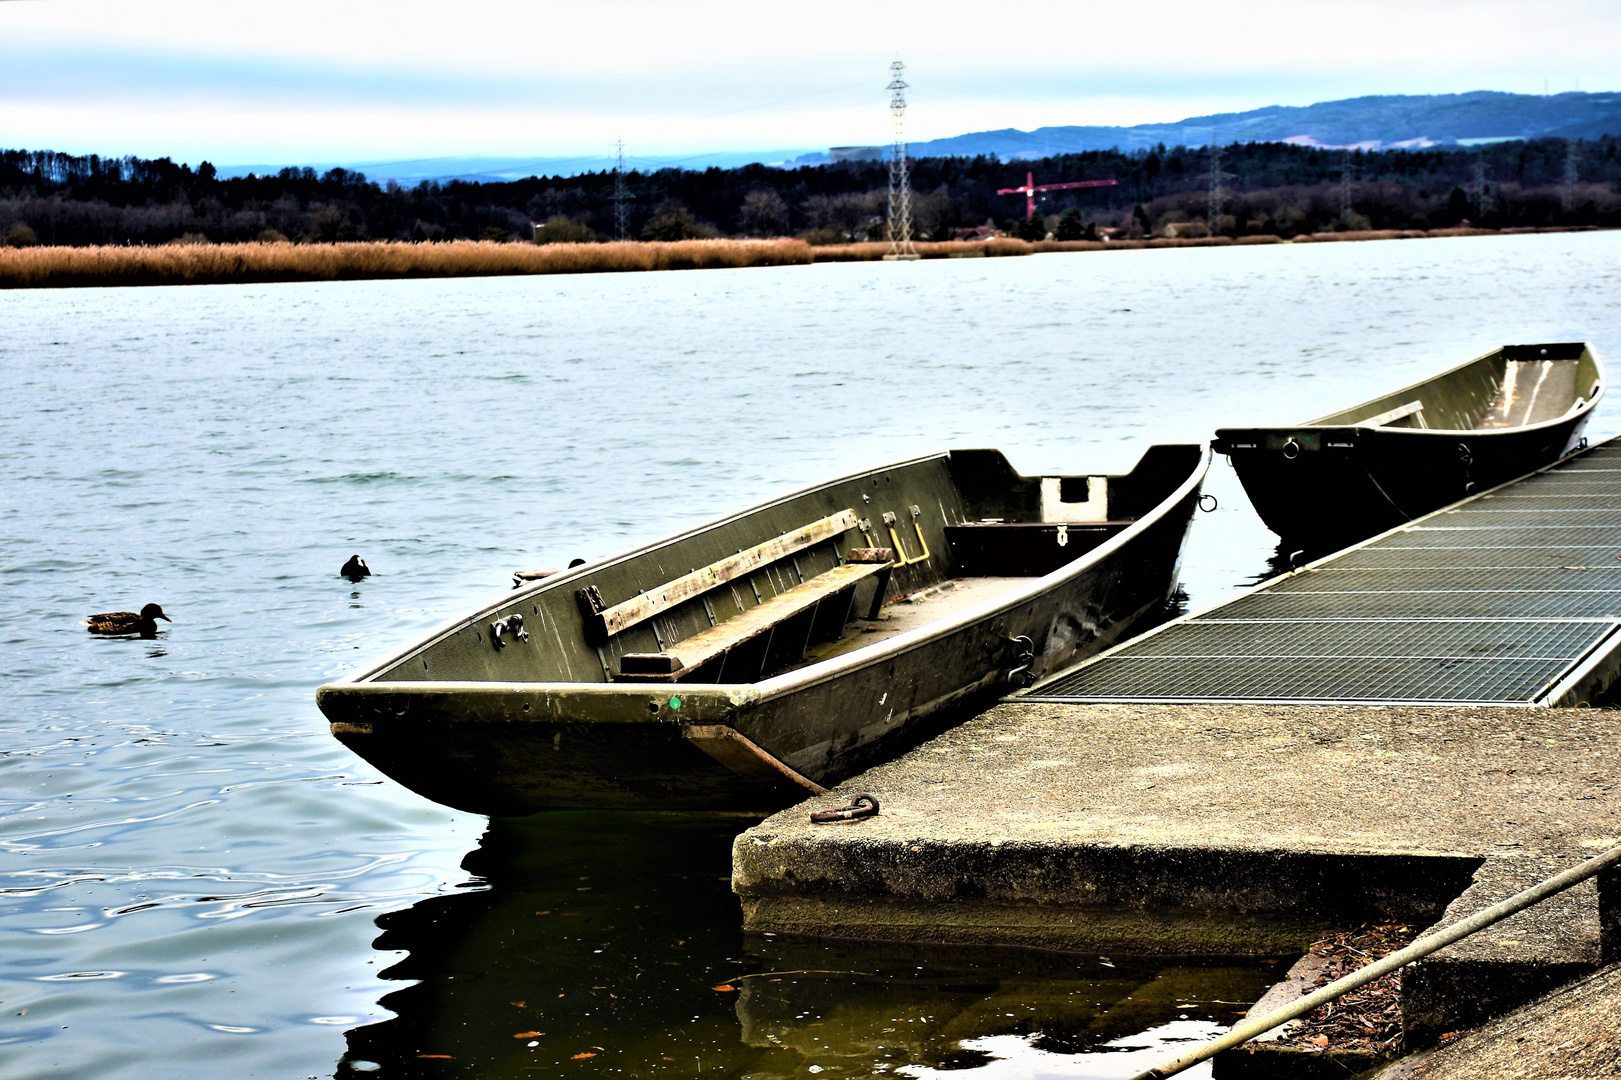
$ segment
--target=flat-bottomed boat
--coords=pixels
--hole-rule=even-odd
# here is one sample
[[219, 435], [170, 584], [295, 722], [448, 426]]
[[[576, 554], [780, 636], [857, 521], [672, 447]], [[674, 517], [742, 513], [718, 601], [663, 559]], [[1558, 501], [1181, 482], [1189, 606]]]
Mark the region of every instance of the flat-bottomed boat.
[[1588, 344], [1576, 342], [1503, 346], [1425, 380], [1340, 411], [1290, 427], [1217, 429], [1214, 450], [1229, 457], [1258, 513], [1273, 533], [1311, 553], [1324, 553], [1381, 533], [1477, 492], [1546, 466], [1580, 445], [1581, 431], [1604, 392], [1605, 372]]
[[959, 450], [932, 454], [822, 483], [630, 551], [544, 576], [521, 575], [518, 589], [441, 627], [381, 662], [319, 689], [317, 699], [336, 737], [403, 784], [442, 803], [477, 812], [509, 816], [554, 808], [767, 808], [834, 785], [984, 708], [1010, 690], [1111, 644], [1146, 617], [1161, 613], [1176, 583], [1183, 544], [1211, 456], [1199, 445], [1158, 445], [1125, 475], [1022, 476], [995, 450]]

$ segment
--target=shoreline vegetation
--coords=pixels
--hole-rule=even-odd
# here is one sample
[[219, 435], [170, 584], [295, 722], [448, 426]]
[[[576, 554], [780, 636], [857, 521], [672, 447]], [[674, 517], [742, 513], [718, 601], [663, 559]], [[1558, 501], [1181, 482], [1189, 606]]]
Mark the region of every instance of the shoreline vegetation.
[[[211, 164], [0, 149], [0, 237], [8, 247], [187, 244], [504, 241], [552, 243], [797, 238], [819, 248], [887, 241], [888, 162], [847, 160], [815, 166], [604, 172], [507, 180], [424, 180], [409, 188], [345, 169], [284, 168], [273, 174], [225, 177]], [[1353, 152], [1284, 144], [1232, 144], [1215, 149], [1159, 146], [1004, 162], [994, 157], [913, 159], [910, 163], [912, 236], [929, 242], [976, 241], [998, 236], [1034, 241], [1156, 238], [1293, 236], [1323, 232], [1569, 226], [1621, 227], [1621, 135], [1590, 140], [1540, 139], [1466, 148]], [[1032, 175], [1038, 182], [1115, 181], [1100, 188], [1045, 191], [1033, 208], [1017, 189]]]
[[[47, 246], [0, 248], [0, 289], [137, 286], [540, 275], [782, 266], [881, 260], [890, 248], [884, 241], [815, 247], [797, 238], [530, 244], [483, 241], [413, 242], [365, 241], [326, 243], [186, 243], [157, 246]], [[980, 241], [919, 242], [914, 245], [923, 259], [1027, 256], [1035, 254], [1220, 247], [1595, 231], [1595, 226], [1549, 226], [1512, 229], [1356, 230], [1298, 235], [1290, 239], [1267, 235], [1102, 240], [1031, 241], [1001, 237]]]

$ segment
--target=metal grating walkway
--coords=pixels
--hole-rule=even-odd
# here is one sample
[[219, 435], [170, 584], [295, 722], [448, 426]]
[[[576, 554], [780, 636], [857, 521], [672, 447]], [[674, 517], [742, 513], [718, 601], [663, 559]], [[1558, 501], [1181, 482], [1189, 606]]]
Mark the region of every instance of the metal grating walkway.
[[1621, 441], [1611, 440], [1545, 470], [1478, 496], [1255, 588], [1218, 607], [1177, 620], [1039, 683], [1013, 700], [1039, 702], [1450, 704], [1536, 705], [1574, 700], [1621, 657]]

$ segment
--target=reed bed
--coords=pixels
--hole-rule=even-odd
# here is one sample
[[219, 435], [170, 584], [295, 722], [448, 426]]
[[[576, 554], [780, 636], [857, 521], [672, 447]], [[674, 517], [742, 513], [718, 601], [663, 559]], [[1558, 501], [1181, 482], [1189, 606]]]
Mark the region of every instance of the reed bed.
[[[995, 257], [1028, 255], [1038, 248], [1023, 240], [1008, 238], [996, 238], [985, 241], [914, 242], [914, 248], [923, 259], [931, 259], [955, 257]], [[879, 261], [891, 250], [888, 242], [863, 242], [857, 243], [813, 247], [815, 262]]]
[[21, 288], [246, 283], [387, 278], [419, 278], [725, 268], [811, 264], [812, 247], [797, 240], [695, 240], [691, 241], [540, 245], [467, 241], [425, 244], [374, 242], [325, 244], [253, 243], [215, 245], [187, 244], [152, 247], [56, 247], [0, 248], [0, 288]]
[[1499, 230], [1468, 227], [1460, 227], [1426, 230], [1361, 230], [1307, 234], [1294, 237], [1294, 242], [1334, 242], [1376, 240], [1437, 238], [1598, 231], [1599, 227], [1590, 225], [1572, 226], [1538, 226], [1512, 227]]
[[[1018, 256], [1043, 253], [1136, 250], [1166, 248], [1245, 246], [1282, 243], [1278, 236], [1264, 235], [1235, 238], [1222, 236], [1198, 238], [1148, 238], [1131, 240], [1091, 241], [1027, 241], [1009, 238], [999, 238], [987, 241], [918, 242], [913, 245], [923, 259], [987, 256], [991, 257]], [[815, 262], [872, 261], [881, 259], [890, 249], [886, 242], [875, 242], [832, 246], [819, 246], [813, 249]]]
[[[813, 247], [800, 240], [722, 240], [659, 242], [571, 243], [541, 245], [463, 241], [439, 243], [362, 242], [329, 244], [174, 244], [158, 247], [56, 247], [0, 248], [0, 288], [26, 288], [251, 283], [388, 278], [424, 278], [730, 268], [880, 260], [890, 249], [882, 242]], [[1043, 253], [1266, 245], [1289, 242], [1272, 235], [1239, 237], [1165, 238], [1104, 241], [1026, 241], [1004, 237], [983, 241], [919, 242], [914, 245], [922, 259], [1020, 256]], [[1295, 236], [1292, 243], [1307, 243], [1497, 235], [1498, 231], [1470, 228], [1428, 230], [1365, 230]], [[1503, 233], [1590, 231], [1592, 226], [1511, 229]]]

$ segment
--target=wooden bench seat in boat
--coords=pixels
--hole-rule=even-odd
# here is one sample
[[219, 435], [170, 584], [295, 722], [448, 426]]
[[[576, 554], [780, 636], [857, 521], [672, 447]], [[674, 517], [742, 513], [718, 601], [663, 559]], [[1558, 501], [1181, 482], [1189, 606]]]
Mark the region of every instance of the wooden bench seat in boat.
[[1373, 428], [1392, 426], [1403, 420], [1410, 420], [1405, 426], [1422, 428], [1426, 426], [1422, 414], [1425, 405], [1420, 401], [1412, 401], [1356, 422], [1355, 426]]
[[[804, 647], [813, 640], [838, 637], [849, 620], [857, 584], [875, 576], [888, 577], [893, 565], [890, 557], [881, 561], [848, 563], [829, 570], [727, 620], [656, 653], [626, 653], [621, 659], [620, 680], [675, 681], [723, 657], [737, 647], [775, 632], [794, 617], [815, 610], [790, 653], [803, 655]], [[882, 585], [874, 597], [874, 608], [882, 603], [884, 590]], [[877, 550], [888, 554], [891, 549], [858, 549], [851, 554]]]
[[[809, 612], [801, 647], [819, 635], [837, 637], [848, 620], [856, 586], [869, 578], [879, 579], [873, 602], [874, 616], [883, 599], [894, 563], [894, 551], [887, 548], [850, 549], [844, 563], [657, 653], [625, 653], [616, 679], [675, 681], [723, 658], [739, 646], [766, 638], [762, 653], [770, 653], [770, 638], [781, 624]], [[581, 589], [576, 594], [589, 637], [599, 644], [676, 606], [858, 527], [856, 513], [845, 510], [723, 559], [612, 606], [604, 605], [594, 589]], [[718, 682], [719, 670], [709, 672]]]

